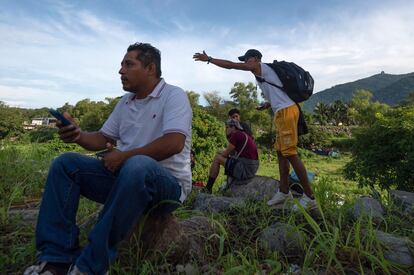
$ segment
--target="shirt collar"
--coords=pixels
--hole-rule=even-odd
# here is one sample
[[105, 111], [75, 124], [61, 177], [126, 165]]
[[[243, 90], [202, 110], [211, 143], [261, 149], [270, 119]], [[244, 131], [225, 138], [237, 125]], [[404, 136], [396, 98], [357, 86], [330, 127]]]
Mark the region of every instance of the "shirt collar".
[[159, 82], [154, 89], [149, 95], [150, 97], [154, 97], [155, 98], [160, 97], [161, 94], [166, 84], [165, 80], [162, 77]]
[[[164, 79], [162, 77], [159, 82], [155, 87], [151, 93], [149, 94], [147, 98], [149, 97], [153, 98], [157, 98], [161, 96], [163, 90], [166, 85], [166, 83]], [[132, 95], [128, 98], [127, 103], [132, 101], [136, 99], [135, 94], [130, 94]]]

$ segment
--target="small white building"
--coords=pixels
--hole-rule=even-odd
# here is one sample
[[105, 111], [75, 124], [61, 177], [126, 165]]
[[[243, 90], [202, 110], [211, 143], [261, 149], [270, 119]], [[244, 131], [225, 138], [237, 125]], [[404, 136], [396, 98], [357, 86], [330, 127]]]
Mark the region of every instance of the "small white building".
[[57, 119], [55, 118], [43, 117], [32, 118], [30, 125], [28, 122], [25, 122], [23, 128], [27, 130], [31, 130], [36, 128], [37, 127], [55, 127], [56, 121]]

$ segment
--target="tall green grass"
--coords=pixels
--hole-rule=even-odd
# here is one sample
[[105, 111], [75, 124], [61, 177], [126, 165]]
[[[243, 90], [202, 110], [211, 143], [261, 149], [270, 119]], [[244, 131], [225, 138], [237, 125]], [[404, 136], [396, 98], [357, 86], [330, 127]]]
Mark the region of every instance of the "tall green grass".
[[[403, 213], [391, 203], [386, 193], [380, 192], [380, 197], [387, 213], [384, 220], [376, 223], [366, 218], [353, 220], [349, 211], [356, 199], [362, 195], [368, 195], [372, 192], [369, 188], [359, 189], [356, 182], [345, 180], [340, 172], [351, 156], [343, 154], [338, 158], [329, 158], [302, 151], [301, 156], [308, 170], [315, 172], [317, 176], [312, 185], [319, 204], [320, 218], [315, 220], [303, 209], [298, 213], [286, 211], [278, 212], [268, 207], [265, 201], [260, 202], [248, 201], [245, 205], [223, 213], [215, 213], [207, 215], [216, 229], [214, 234], [208, 236], [205, 248], [205, 260], [201, 262], [195, 260], [190, 263], [194, 272], [201, 274], [279, 274], [292, 272], [299, 265], [303, 274], [316, 274], [321, 271], [327, 274], [345, 274], [349, 272], [356, 274], [365, 274], [371, 272], [378, 274], [408, 274], [414, 272], [412, 268], [398, 266], [384, 259], [384, 247], [375, 237], [374, 230], [381, 230], [414, 240], [413, 218]], [[33, 199], [40, 199], [50, 161], [59, 154], [60, 150], [54, 151], [36, 144], [20, 146], [4, 146], [0, 151], [0, 205], [2, 213], [2, 222], [0, 232], [0, 274], [21, 274], [22, 269], [35, 260], [33, 225], [23, 225], [16, 220], [8, 219], [6, 214], [11, 205]], [[111, 274], [165, 274], [177, 272], [177, 266], [169, 262], [166, 255], [148, 258], [137, 245], [128, 247], [126, 253], [111, 267]], [[276, 222], [282, 222], [292, 226], [306, 237], [303, 249], [304, 253], [295, 257], [287, 256], [264, 248], [258, 240], [262, 230]], [[279, 179], [276, 159], [272, 153], [261, 155], [261, 164], [258, 174]], [[84, 222], [98, 209], [98, 205], [82, 199], [77, 221]], [[178, 219], [184, 219], [196, 214], [191, 208], [196, 195], [195, 190], [184, 205], [174, 213]], [[88, 229], [81, 230], [81, 243], [86, 244]], [[218, 194], [220, 185], [224, 180], [222, 174], [213, 190]]]

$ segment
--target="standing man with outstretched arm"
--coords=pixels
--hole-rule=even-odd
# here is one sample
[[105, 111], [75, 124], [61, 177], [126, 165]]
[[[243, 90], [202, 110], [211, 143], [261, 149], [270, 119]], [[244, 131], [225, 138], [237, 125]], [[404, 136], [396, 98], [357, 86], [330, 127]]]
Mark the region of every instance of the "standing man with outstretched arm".
[[[96, 132], [86, 132], [81, 130], [68, 113], [64, 113], [65, 117], [73, 123], [67, 126], [58, 123], [60, 138], [65, 142], [78, 144], [84, 148], [94, 151], [105, 149], [109, 151], [102, 160], [74, 153], [65, 153], [54, 160], [50, 168], [40, 209], [36, 231], [36, 246], [39, 263], [26, 269], [24, 274], [105, 274], [116, 257], [119, 243], [127, 237], [142, 216], [153, 208], [157, 207], [157, 213], [169, 213], [179, 206], [191, 190], [191, 178], [190, 157], [192, 113], [187, 95], [181, 88], [167, 84], [161, 76], [161, 58], [160, 51], [151, 45], [144, 43], [137, 43], [129, 46], [121, 64], [120, 74], [123, 88], [127, 93], [121, 99], [101, 129]], [[89, 234], [87, 246], [81, 249], [78, 241], [79, 229], [76, 224], [76, 213], [81, 195], [104, 205], [97, 222]], [[73, 266], [68, 273], [69, 266]]]
[[[291, 100], [285, 92], [278, 88], [266, 82], [257, 81], [267, 102], [258, 109], [261, 110], [271, 107], [274, 113], [274, 122], [276, 126], [276, 141], [275, 145], [278, 157], [280, 177], [280, 187], [278, 191], [271, 200], [268, 201], [268, 205], [280, 204], [293, 197], [289, 189], [289, 184], [288, 182], [290, 163], [298, 176], [305, 193], [301, 198], [299, 202], [305, 208], [316, 206], [316, 202], [308, 180], [306, 169], [298, 155], [297, 148], [298, 138], [297, 129], [297, 125], [299, 117], [299, 110], [295, 102]], [[234, 62], [226, 60], [214, 58], [211, 56], [207, 55], [205, 51], [201, 53], [195, 53], [193, 57], [196, 61], [201, 61], [213, 64], [222, 68], [249, 71], [258, 79], [264, 79], [283, 88], [283, 85], [277, 75], [269, 66], [261, 62], [262, 55], [257, 49], [249, 49], [244, 55], [239, 57], [240, 62]], [[295, 204], [294, 209], [298, 209]]]

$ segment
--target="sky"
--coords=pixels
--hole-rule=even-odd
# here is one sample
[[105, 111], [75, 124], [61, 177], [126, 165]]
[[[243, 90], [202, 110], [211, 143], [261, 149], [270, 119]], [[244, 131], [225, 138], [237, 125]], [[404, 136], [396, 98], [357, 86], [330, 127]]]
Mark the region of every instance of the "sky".
[[310, 72], [315, 80], [315, 92], [340, 84], [377, 74], [382, 71], [393, 74], [414, 72], [414, 1], [408, 0], [383, 1], [379, 0], [340, 0], [292, 0], [288, 1], [270, 0], [217, 1], [213, 0], [155, 0], [151, 1], [131, 0], [73, 0], [69, 1], [25, 0], [0, 0], [0, 100], [11, 106], [26, 108], [59, 107], [67, 102], [73, 105], [80, 100], [88, 98], [94, 101], [104, 101], [106, 97], [116, 97], [124, 94], [118, 73], [121, 61], [129, 45], [138, 42], [148, 42], [160, 49], [162, 56], [162, 75], [168, 83], [181, 87], [186, 91], [194, 91], [200, 94], [200, 104], [206, 104], [202, 95], [207, 92], [216, 92], [225, 99], [229, 99], [229, 93], [235, 82], [254, 82], [253, 75], [247, 72], [221, 69], [211, 64], [192, 61], [193, 54], [204, 50], [212, 57], [235, 61], [250, 48], [258, 49], [263, 55], [262, 62], [271, 62], [275, 59], [295, 62]]

